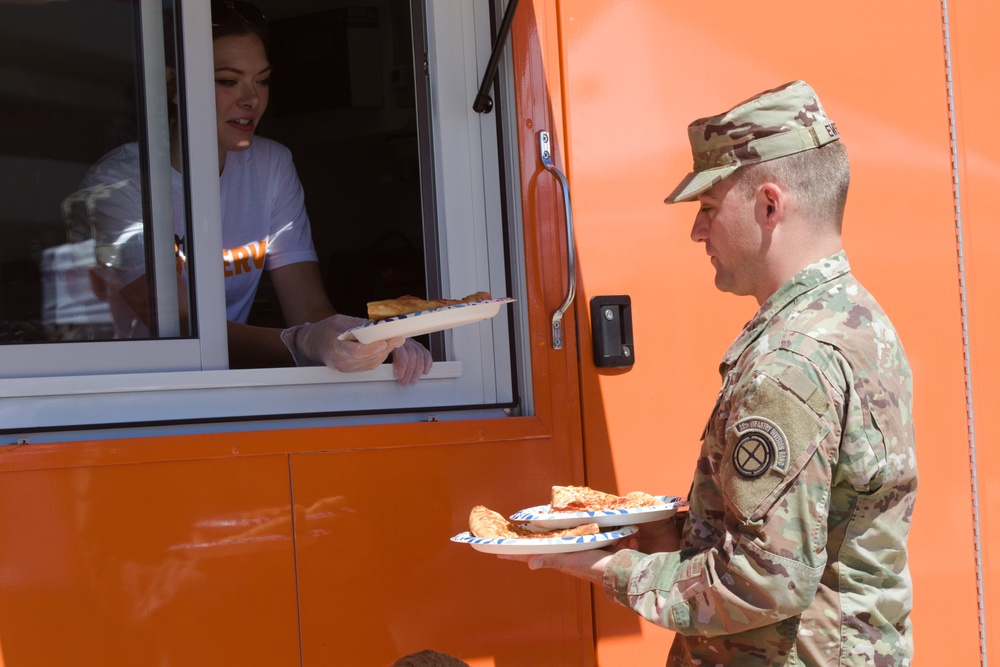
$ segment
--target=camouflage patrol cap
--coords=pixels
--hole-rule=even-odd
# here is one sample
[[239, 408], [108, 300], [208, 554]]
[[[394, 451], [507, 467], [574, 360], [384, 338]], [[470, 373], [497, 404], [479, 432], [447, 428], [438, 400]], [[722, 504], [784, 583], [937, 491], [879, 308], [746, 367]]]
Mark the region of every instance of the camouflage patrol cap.
[[666, 203], [689, 201], [731, 175], [741, 166], [771, 160], [818, 147], [839, 139], [839, 134], [835, 125], [827, 116], [816, 94], [808, 84], [799, 80], [759, 94], [721, 114], [696, 120], [687, 127], [694, 160], [694, 168], [666, 199]]

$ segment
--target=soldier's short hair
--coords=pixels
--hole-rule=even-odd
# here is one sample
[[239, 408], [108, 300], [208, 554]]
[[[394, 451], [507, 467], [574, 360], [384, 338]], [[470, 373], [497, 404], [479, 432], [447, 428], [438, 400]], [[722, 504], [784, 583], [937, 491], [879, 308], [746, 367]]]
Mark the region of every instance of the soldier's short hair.
[[746, 165], [738, 169], [731, 177], [734, 181], [734, 188], [745, 197], [752, 197], [759, 186], [767, 181], [773, 181], [793, 193], [807, 218], [825, 224], [833, 225], [838, 234], [841, 229], [850, 181], [850, 169], [847, 149], [840, 140], [815, 149], [800, 152], [773, 160]]

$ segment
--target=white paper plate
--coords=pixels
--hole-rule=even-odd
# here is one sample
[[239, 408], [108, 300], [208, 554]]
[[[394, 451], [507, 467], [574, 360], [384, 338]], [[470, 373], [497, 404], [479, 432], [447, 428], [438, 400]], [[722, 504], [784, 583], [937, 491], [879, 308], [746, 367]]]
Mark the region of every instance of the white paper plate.
[[436, 309], [409, 314], [373, 322], [348, 330], [339, 336], [339, 340], [355, 340], [365, 344], [400, 337], [411, 337], [448, 329], [485, 320], [496, 316], [502, 304], [513, 302], [514, 298], [500, 298], [483, 301], [461, 303]]
[[630, 525], [618, 528], [613, 531], [582, 536], [554, 538], [496, 539], [479, 538], [468, 532], [464, 532], [451, 538], [451, 541], [468, 544], [475, 549], [487, 553], [521, 555], [574, 552], [600, 548], [612, 545], [637, 531], [637, 526]]
[[550, 505], [543, 505], [522, 510], [511, 516], [511, 520], [520, 523], [529, 523], [536, 527], [546, 529], [558, 529], [569, 528], [586, 523], [597, 523], [601, 528], [626, 524], [638, 524], [665, 519], [675, 514], [678, 508], [688, 506], [687, 502], [678, 497], [659, 496], [660, 504], [628, 509], [605, 510], [589, 512], [550, 512]]

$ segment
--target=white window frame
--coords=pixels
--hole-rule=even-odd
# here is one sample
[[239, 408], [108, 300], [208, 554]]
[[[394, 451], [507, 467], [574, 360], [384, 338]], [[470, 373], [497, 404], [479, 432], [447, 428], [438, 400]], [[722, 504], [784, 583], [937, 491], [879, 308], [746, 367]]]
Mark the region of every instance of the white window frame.
[[[444, 332], [448, 361], [435, 363], [432, 372], [412, 387], [399, 386], [388, 364], [369, 372], [344, 374], [328, 368], [295, 368], [226, 370], [225, 297], [217, 258], [221, 256], [220, 214], [215, 125], [214, 94], [211, 39], [209, 3], [184, 0], [182, 34], [184, 42], [191, 203], [197, 222], [192, 231], [198, 319], [201, 336], [198, 340], [119, 341], [8, 346], [0, 350], [0, 360], [7, 378], [0, 385], [0, 423], [6, 433], [24, 432], [31, 443], [72, 439], [77, 428], [87, 429], [87, 437], [119, 437], [156, 424], [155, 433], [204, 431], [208, 423], [275, 418], [274, 428], [286, 428], [296, 418], [314, 423], [410, 421], [463, 417], [463, 407], [478, 416], [507, 414], [502, 408], [516, 397], [530, 405], [527, 344], [512, 352], [507, 309], [512, 309], [514, 329], [522, 342], [527, 330], [525, 298], [502, 307], [499, 317], [479, 323]], [[525, 283], [516, 166], [507, 165], [507, 205], [512, 238], [510, 268], [506, 267], [498, 168], [498, 131], [496, 114], [478, 115], [470, 109], [492, 46], [488, 1], [426, 0], [426, 21], [435, 182], [443, 293], [451, 295], [489, 289], [495, 296], [522, 296]], [[509, 156], [517, 156], [513, 120], [508, 117], [505, 150]], [[60, 377], [40, 377], [39, 363], [68, 370]], [[516, 389], [509, 371], [513, 357], [521, 368]], [[513, 92], [509, 85], [502, 93], [513, 110]], [[512, 271], [513, 294], [506, 294], [507, 271]], [[122, 358], [139, 366], [121, 369]], [[144, 0], [144, 7], [160, 5]]]

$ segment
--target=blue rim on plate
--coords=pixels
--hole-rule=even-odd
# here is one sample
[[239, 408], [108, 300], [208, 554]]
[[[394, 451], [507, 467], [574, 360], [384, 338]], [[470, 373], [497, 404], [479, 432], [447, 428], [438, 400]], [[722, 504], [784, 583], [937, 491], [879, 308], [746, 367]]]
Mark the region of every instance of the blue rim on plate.
[[547, 504], [521, 510], [509, 517], [512, 522], [529, 523], [537, 527], [551, 529], [566, 528], [590, 522], [595, 522], [602, 527], [619, 525], [623, 523], [635, 524], [661, 520], [673, 515], [680, 508], [688, 506], [688, 502], [677, 496], [657, 496], [659, 503], [652, 505], [633, 508], [575, 512], [551, 512], [550, 505]]
[[469, 544], [475, 549], [489, 553], [528, 554], [568, 552], [600, 548], [613, 544], [621, 539], [637, 532], [638, 528], [634, 525], [619, 526], [613, 530], [589, 535], [567, 537], [508, 539], [494, 539], [477, 537], [466, 531], [449, 539], [454, 542]]

